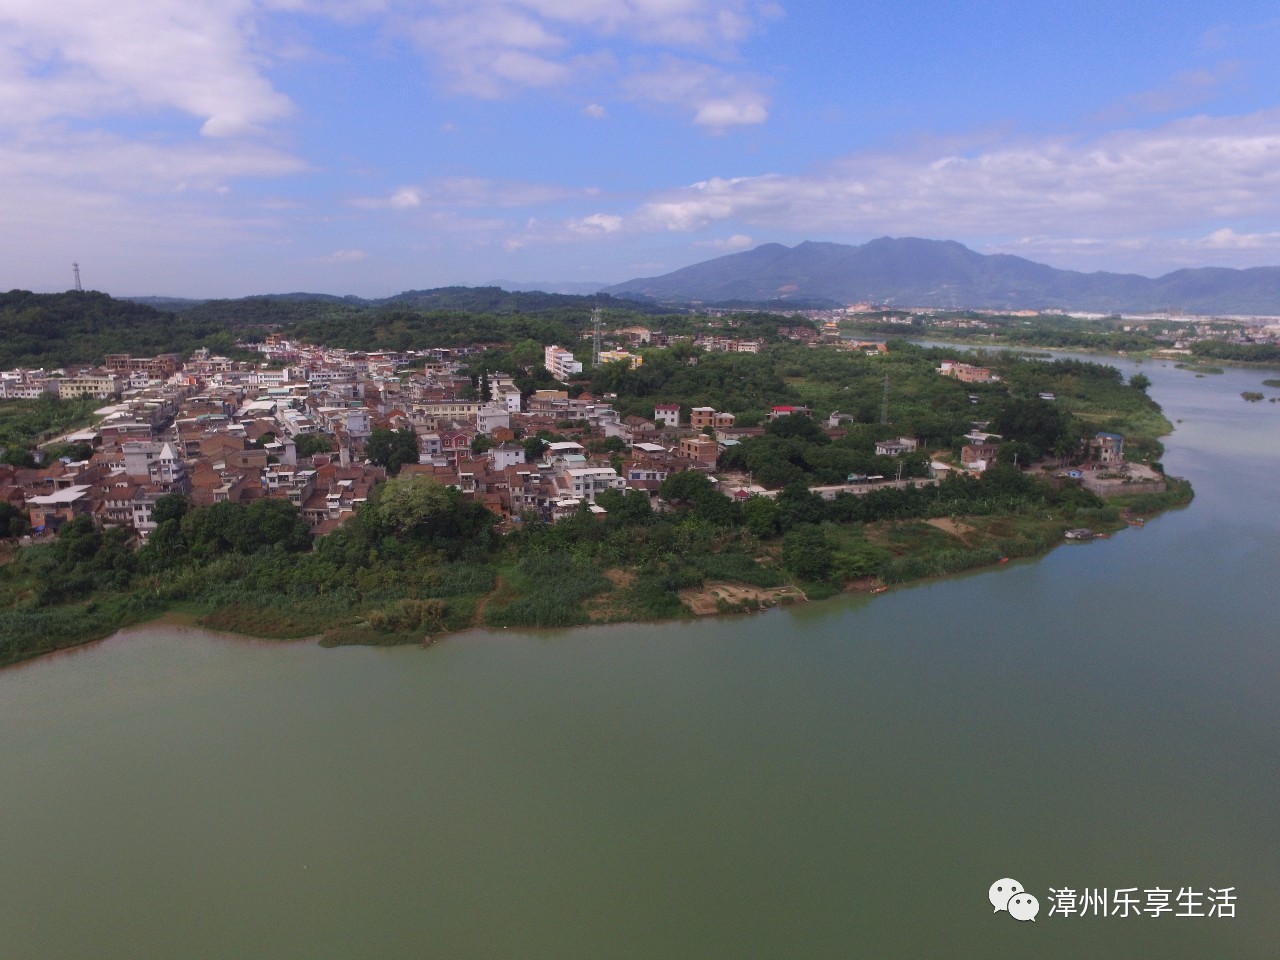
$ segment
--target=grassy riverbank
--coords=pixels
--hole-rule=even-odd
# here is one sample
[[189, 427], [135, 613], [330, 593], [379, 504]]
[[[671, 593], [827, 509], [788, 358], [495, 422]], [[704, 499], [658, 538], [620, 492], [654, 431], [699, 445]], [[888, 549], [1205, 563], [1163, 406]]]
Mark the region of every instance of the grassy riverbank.
[[[140, 551], [142, 565], [127, 589], [87, 588], [88, 596], [51, 605], [38, 602], [51, 577], [75, 580], [57, 543], [32, 548], [2, 568], [0, 596], [10, 608], [0, 615], [0, 666], [104, 638], [126, 626], [171, 617], [209, 629], [267, 639], [318, 637], [323, 645], [424, 643], [470, 627], [555, 627], [692, 617], [702, 595], [716, 612], [740, 612], [803, 596], [814, 599], [873, 586], [899, 584], [997, 564], [1002, 558], [1036, 556], [1059, 544], [1066, 529], [1084, 525], [1102, 531], [1122, 528], [1126, 507], [1147, 514], [1191, 499], [1190, 486], [1176, 481], [1170, 492], [1104, 504], [1069, 487], [1067, 494], [1027, 477], [1015, 490], [1011, 472], [1002, 487], [970, 485], [966, 501], [955, 487], [884, 493], [889, 514], [867, 521], [837, 520], [838, 511], [860, 507], [847, 501], [826, 503], [793, 490], [782, 509], [810, 512], [775, 535], [758, 536], [739, 523], [716, 525], [694, 515], [699, 505], [680, 506], [676, 515], [609, 525], [586, 517], [532, 528], [501, 542], [489, 556], [466, 559], [438, 549], [410, 550], [398, 536], [391, 541], [403, 564], [386, 557], [355, 571], [338, 564], [324, 577], [313, 553], [290, 554], [276, 547], [159, 569], [146, 569], [152, 544]], [[370, 555], [368, 540], [359, 544], [366, 562]], [[723, 590], [724, 585], [741, 585], [737, 593]]]
[[[140, 548], [125, 529], [100, 529], [86, 516], [65, 523], [56, 538], [15, 552], [0, 567], [0, 665], [107, 636], [121, 627], [177, 612], [208, 628], [266, 638], [320, 637], [323, 643], [419, 643], [472, 627], [547, 627], [678, 618], [709, 608], [716, 610], [827, 596], [856, 585], [901, 583], [1041, 553], [1058, 543], [1066, 527], [1120, 525], [1119, 508], [1068, 482], [1021, 472], [1009, 463], [1066, 462], [1088, 455], [1083, 439], [1102, 429], [1125, 434], [1127, 456], [1155, 463], [1169, 425], [1137, 376], [1128, 384], [1115, 368], [1072, 359], [1048, 363], [1009, 356], [984, 358], [1003, 379], [975, 385], [938, 375], [937, 364], [958, 354], [896, 343], [887, 356], [782, 346], [757, 354], [707, 354], [695, 366], [660, 355], [637, 370], [609, 369], [597, 374], [638, 410], [669, 394], [714, 397], [715, 384], [732, 384], [749, 417], [762, 421], [771, 403], [809, 403], [815, 415], [769, 419], [762, 436], [747, 438], [722, 453], [720, 469], [748, 474], [777, 495], [741, 500], [725, 495], [706, 474], [690, 470], [669, 475], [656, 506], [645, 491], [604, 491], [597, 498], [603, 518], [587, 509], [551, 525], [531, 513], [500, 535], [492, 512], [426, 477], [395, 477], [378, 486], [360, 511], [333, 533], [315, 539], [288, 501], [276, 498], [195, 507], [177, 494], [160, 499], [152, 516], [158, 527]], [[999, 464], [977, 477], [954, 474], [936, 484], [926, 479], [931, 458], [956, 460], [975, 421], [1005, 437]], [[811, 487], [844, 483], [849, 474], [894, 474], [917, 485], [823, 499]], [[895, 459], [874, 453], [877, 441], [903, 435], [919, 438], [920, 449]], [[840, 429], [822, 430], [826, 416], [838, 410]]]

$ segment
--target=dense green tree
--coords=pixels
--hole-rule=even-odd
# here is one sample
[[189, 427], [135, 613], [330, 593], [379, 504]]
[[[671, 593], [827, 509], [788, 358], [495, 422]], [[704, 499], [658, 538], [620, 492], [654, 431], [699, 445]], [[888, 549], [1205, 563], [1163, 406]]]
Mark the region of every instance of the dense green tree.
[[309, 528], [299, 515], [298, 510], [287, 500], [276, 497], [264, 497], [250, 503], [245, 512], [245, 522], [241, 529], [242, 537], [237, 545], [241, 552], [250, 552], [266, 545], [278, 546], [289, 552], [304, 552], [312, 548]]
[[389, 476], [395, 476], [405, 463], [417, 463], [419, 459], [419, 451], [417, 435], [412, 427], [405, 427], [395, 431], [388, 430], [384, 428], [375, 428], [366, 443], [365, 452], [370, 462], [378, 466], [385, 467]]
[[188, 511], [191, 503], [186, 496], [180, 493], [174, 492], [159, 497], [153, 507], [152, 512], [152, 520], [158, 525], [170, 520], [181, 521]]
[[44, 459], [46, 463], [51, 461], [65, 458], [73, 462], [87, 461], [93, 456], [94, 450], [91, 444], [82, 442], [76, 443], [59, 443], [51, 444], [43, 448], [44, 452]]
[[814, 443], [822, 444], [829, 443], [830, 439], [824, 434], [820, 426], [811, 416], [801, 413], [795, 413], [787, 416], [781, 416], [767, 423], [765, 430], [768, 435], [784, 439], [798, 439]]
[[6, 501], [0, 501], [0, 538], [11, 538], [26, 535], [30, 530], [30, 525], [26, 512]]
[[782, 553], [783, 564], [802, 580], [818, 582], [830, 579], [836, 574], [834, 550], [824, 531], [820, 527], [805, 523], [789, 531], [783, 536]]
[[548, 442], [540, 436], [527, 437], [523, 442], [526, 461], [533, 462], [539, 461], [548, 448]]
[[430, 545], [457, 552], [467, 543], [485, 539], [497, 518], [481, 504], [465, 499], [456, 488], [446, 487], [430, 476], [415, 475], [393, 478], [380, 485], [366, 510], [372, 511], [366, 522], [379, 539], [397, 537], [425, 546]]
[[1001, 410], [994, 422], [993, 427], [1003, 438], [1022, 441], [1038, 456], [1053, 450], [1058, 443], [1069, 436], [1068, 424], [1060, 409], [1053, 403], [1038, 399], [1010, 399]]
[[706, 474], [696, 470], [686, 470], [670, 474], [660, 485], [660, 496], [669, 503], [692, 504], [715, 492], [714, 484]]
[[761, 496], [752, 496], [742, 503], [742, 512], [748, 529], [754, 536], [764, 539], [773, 537], [778, 531], [778, 511], [776, 502], [772, 498]]
[[297, 458], [308, 458], [318, 453], [332, 452], [333, 446], [332, 438], [327, 434], [319, 432], [298, 434], [294, 439]]

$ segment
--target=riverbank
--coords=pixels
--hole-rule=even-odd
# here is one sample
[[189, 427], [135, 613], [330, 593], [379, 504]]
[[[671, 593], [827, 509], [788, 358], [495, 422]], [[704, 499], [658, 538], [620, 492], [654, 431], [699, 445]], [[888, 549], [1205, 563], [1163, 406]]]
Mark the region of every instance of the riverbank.
[[[316, 538], [296, 510], [279, 497], [200, 506], [175, 493], [157, 503], [158, 527], [142, 546], [122, 527], [101, 527], [85, 516], [69, 521], [51, 541], [25, 548], [0, 568], [0, 663], [21, 660], [109, 635], [121, 627], [179, 611], [204, 627], [269, 639], [319, 637], [325, 645], [423, 643], [473, 627], [550, 628], [621, 622], [655, 622], [691, 617], [691, 606], [736, 609], [789, 599], [829, 597], [870, 576], [883, 586], [963, 571], [1049, 551], [1067, 527], [1119, 525], [1118, 509], [1054, 472], [1022, 472], [1015, 463], [1087, 455], [1087, 439], [1102, 431], [1124, 435], [1127, 460], [1158, 464], [1159, 437], [1173, 428], [1141, 385], [1126, 384], [1119, 370], [1089, 362], [988, 361], [1002, 379], [970, 386], [938, 374], [934, 357], [915, 347], [873, 357], [785, 349], [764, 359], [780, 377], [770, 393], [805, 400], [819, 417], [789, 416], [723, 450], [719, 468], [752, 476], [771, 496], [745, 496], [699, 470], [672, 470], [657, 492], [606, 490], [556, 522], [533, 510], [499, 514], [459, 488], [426, 476], [394, 476], [373, 489], [359, 511], [331, 533]], [[1009, 444], [995, 465], [976, 475], [953, 469], [942, 480], [926, 479], [932, 459], [958, 463], [968, 432], [991, 423]], [[830, 495], [849, 475], [902, 473], [904, 483]], [[919, 438], [920, 450], [896, 459], [874, 452], [889, 429]], [[893, 383], [889, 405], [894, 426], [877, 425], [886, 377]], [[860, 411], [824, 429], [822, 411]]]
[[800, 602], [818, 602], [847, 593], [868, 593], [997, 566], [1011, 559], [1039, 557], [1066, 543], [1062, 536], [1068, 528], [1083, 526], [1108, 534], [1123, 530], [1134, 516], [1148, 517], [1192, 501], [1191, 485], [1173, 478], [1169, 492], [1119, 498], [1104, 505], [1051, 514], [1039, 509], [981, 515], [961, 515], [833, 526], [828, 531], [841, 555], [859, 557], [865, 568], [835, 580], [809, 581], [782, 576], [777, 550], [758, 556], [750, 581], [722, 577], [678, 590], [678, 604], [648, 615], [633, 602], [640, 570], [614, 566], [599, 572], [607, 587], [590, 593], [583, 617], [571, 623], [503, 622], [506, 617], [489, 613], [532, 600], [537, 588], [510, 571], [495, 574], [487, 593], [456, 597], [448, 604], [432, 598], [401, 598], [382, 606], [338, 614], [326, 604], [302, 604], [282, 598], [273, 606], [239, 601], [212, 608], [188, 602], [161, 603], [136, 596], [100, 598], [69, 611], [62, 633], [42, 632], [48, 642], [6, 647], [0, 666], [11, 666], [95, 643], [129, 629], [151, 626], [201, 630], [263, 642], [314, 641], [325, 647], [428, 645], [473, 629], [586, 626], [632, 623], [680, 622], [707, 616], [748, 613]]

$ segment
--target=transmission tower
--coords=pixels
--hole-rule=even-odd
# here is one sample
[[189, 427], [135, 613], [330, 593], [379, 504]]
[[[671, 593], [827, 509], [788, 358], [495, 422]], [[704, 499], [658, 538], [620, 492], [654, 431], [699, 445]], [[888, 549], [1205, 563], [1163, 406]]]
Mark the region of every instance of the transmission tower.
[[889, 423], [888, 400], [889, 377], [886, 372], [884, 382], [882, 404], [880, 421], [881, 425], [886, 425]]
[[78, 262], [73, 262], [74, 290], [81, 293], [83, 289], [81, 283], [80, 270]]
[[602, 312], [599, 306], [594, 308], [592, 316], [593, 328], [593, 365], [599, 365], [602, 346]]

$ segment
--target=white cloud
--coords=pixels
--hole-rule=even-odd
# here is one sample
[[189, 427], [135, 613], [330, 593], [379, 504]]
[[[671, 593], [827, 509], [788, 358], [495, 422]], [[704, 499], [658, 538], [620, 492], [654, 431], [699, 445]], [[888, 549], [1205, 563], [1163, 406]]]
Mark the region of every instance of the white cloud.
[[1280, 232], [1252, 233], [1239, 233], [1230, 228], [1223, 228], [1214, 231], [1198, 241], [1194, 241], [1195, 245], [1208, 249], [1225, 249], [1229, 250], [1246, 249], [1274, 249], [1280, 246]]
[[244, 177], [277, 177], [306, 171], [306, 165], [289, 154], [251, 142], [194, 142], [179, 144], [130, 140], [107, 133], [30, 132], [24, 136], [0, 143], [0, 195], [20, 193], [22, 180], [38, 181], [49, 187], [60, 184], [79, 189], [94, 189], [110, 193], [127, 191], [149, 193], [178, 190], [225, 192], [225, 180]]
[[621, 216], [597, 213], [577, 220], [571, 220], [567, 225], [572, 232], [592, 236], [615, 233], [623, 227], [623, 220]]
[[767, 121], [768, 113], [763, 103], [753, 100], [745, 102], [737, 102], [730, 100], [712, 100], [701, 105], [694, 118], [695, 123], [716, 130], [722, 130], [733, 126], [758, 124]]
[[900, 153], [867, 153], [803, 174], [772, 174], [735, 178], [715, 178], [655, 195], [631, 217], [639, 229], [688, 232], [724, 223], [742, 223], [771, 231], [819, 237], [889, 233], [941, 237], [987, 238], [992, 242], [1011, 242], [1013, 237], [1046, 235], [1098, 237], [1112, 244], [1125, 237], [1169, 235], [1198, 236], [1210, 231], [1280, 220], [1280, 110], [1246, 116], [1182, 120], [1154, 130], [1121, 131], [1084, 141], [1057, 139], [988, 145], [970, 152], [922, 147]]
[[451, 208], [511, 208], [537, 206], [592, 195], [592, 188], [576, 189], [556, 185], [510, 180], [498, 180], [476, 177], [453, 177], [433, 180], [423, 184], [401, 186], [387, 197], [360, 197], [351, 201], [353, 205], [365, 209], [394, 209], [407, 210], [422, 207], [434, 209]]
[[[426, 0], [427, 12], [413, 21], [409, 34], [436, 66], [447, 85], [457, 93], [494, 99], [527, 89], [584, 84], [594, 90], [619, 84], [631, 99], [690, 107], [695, 124], [717, 131], [765, 121], [768, 113], [760, 79], [724, 65], [735, 61], [739, 45], [767, 19], [779, 14], [776, 4], [736, 0]], [[597, 102], [586, 108], [587, 116], [604, 117], [603, 108]]]
[[396, 191], [387, 199], [387, 205], [395, 209], [411, 209], [421, 206], [421, 193], [415, 188], [406, 187]]
[[668, 56], [661, 59], [653, 68], [635, 74], [624, 81], [624, 92], [633, 99], [690, 107], [694, 110], [693, 122], [717, 132], [736, 126], [762, 123], [768, 118], [767, 99], [763, 91], [764, 81], [759, 77], [729, 73], [716, 66]]
[[1120, 121], [1146, 114], [1166, 114], [1201, 105], [1211, 100], [1225, 84], [1240, 73], [1240, 64], [1235, 61], [1225, 61], [1212, 68], [1179, 72], [1159, 87], [1129, 95], [1118, 103], [1100, 113], [1095, 119], [1108, 122]]
[[727, 238], [719, 238], [703, 241], [696, 241], [695, 246], [709, 247], [715, 249], [736, 251], [747, 249], [754, 246], [754, 241], [750, 236], [743, 234], [735, 234]]
[[253, 22], [262, 9], [252, 0], [194, 3], [183, 0], [115, 0], [107, 5], [89, 0], [60, 0], [56, 3], [32, 3], [25, 0], [0, 0], [0, 125], [27, 126], [54, 119], [172, 108], [201, 120], [200, 132], [209, 137], [239, 136], [290, 114], [293, 104], [264, 77], [261, 62], [252, 47]]
[[368, 259], [367, 251], [360, 249], [341, 249], [320, 257], [314, 258], [313, 262], [326, 263], [356, 263]]
[[597, 103], [592, 103], [583, 108], [583, 113], [590, 118], [599, 120], [608, 118], [608, 112], [605, 107]]

